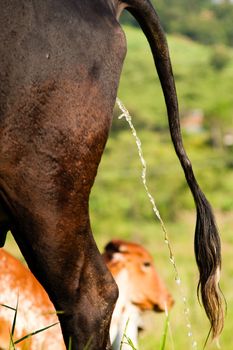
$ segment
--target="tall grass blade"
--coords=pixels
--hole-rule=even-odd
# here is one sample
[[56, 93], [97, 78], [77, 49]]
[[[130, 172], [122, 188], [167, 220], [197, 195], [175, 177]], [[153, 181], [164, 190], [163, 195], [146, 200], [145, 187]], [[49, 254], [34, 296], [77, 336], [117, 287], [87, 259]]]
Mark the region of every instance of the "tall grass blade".
[[72, 337], [70, 337], [69, 340], [68, 350], [71, 350], [72, 348]]
[[129, 318], [126, 323], [126, 324], [122, 338], [120, 346], [120, 350], [122, 350], [123, 345], [124, 343], [124, 339], [126, 335], [126, 331], [128, 326], [129, 320]]
[[15, 345], [21, 342], [26, 339], [46, 330], [60, 323], [58, 322], [55, 323], [48, 326], [38, 330], [30, 333], [19, 339], [14, 342]]
[[170, 316], [166, 315], [165, 323], [164, 325], [164, 329], [162, 337], [160, 346], [159, 350], [164, 350], [165, 348], [167, 336], [168, 330], [169, 321], [169, 317]]
[[2, 306], [9, 309], [13, 311], [16, 311], [16, 309], [5, 304], [0, 304], [0, 306]]
[[18, 304], [18, 300], [17, 298], [17, 303], [16, 308], [11, 307], [8, 305], [0, 303], [0, 306], [4, 307], [13, 311], [14, 311], [14, 318], [12, 328], [10, 332], [10, 340], [9, 349], [15, 350], [14, 342], [13, 337], [14, 332], [15, 328], [16, 319], [17, 315]]
[[15, 310], [14, 317], [11, 330], [11, 335], [13, 338], [15, 330], [16, 322], [17, 317], [18, 309], [19, 296], [17, 296], [17, 302]]
[[84, 348], [82, 349], [84, 350], [88, 350], [89, 349], [92, 342], [93, 336], [91, 336], [88, 341]]
[[10, 334], [10, 341], [9, 350], [16, 350], [14, 343], [13, 337], [11, 332]]
[[132, 349], [133, 350], [137, 350], [134, 345], [131, 339], [126, 335], [125, 336], [126, 342], [122, 342], [125, 344], [129, 345]]
[[126, 324], [122, 338], [120, 346], [120, 350], [122, 350], [123, 346], [123, 344], [125, 344], [129, 345], [132, 349], [133, 350], [137, 350], [134, 345], [132, 341], [127, 335], [126, 333], [129, 321], [129, 318], [126, 323]]

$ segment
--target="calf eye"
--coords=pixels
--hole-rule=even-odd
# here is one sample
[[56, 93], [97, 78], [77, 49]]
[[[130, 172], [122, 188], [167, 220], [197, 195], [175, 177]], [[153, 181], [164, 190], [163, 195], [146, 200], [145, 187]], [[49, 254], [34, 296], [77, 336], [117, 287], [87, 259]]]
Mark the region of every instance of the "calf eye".
[[144, 261], [143, 266], [148, 267], [152, 266], [151, 265], [151, 263], [149, 262], [145, 262]]

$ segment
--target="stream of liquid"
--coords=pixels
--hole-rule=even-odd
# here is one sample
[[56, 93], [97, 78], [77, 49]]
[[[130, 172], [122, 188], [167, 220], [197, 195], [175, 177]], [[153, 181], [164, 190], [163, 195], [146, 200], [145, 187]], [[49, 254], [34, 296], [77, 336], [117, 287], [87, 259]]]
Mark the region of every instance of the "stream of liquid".
[[[191, 322], [190, 321], [190, 311], [188, 305], [187, 299], [185, 295], [182, 287], [182, 283], [173, 252], [172, 249], [167, 230], [163, 221], [161, 217], [158, 209], [155, 203], [155, 201], [148, 188], [146, 176], [147, 170], [146, 162], [143, 156], [141, 142], [139, 138], [132, 122], [132, 119], [128, 111], [119, 98], [117, 98], [116, 101], [117, 104], [122, 113], [118, 118], [120, 119], [125, 118], [129, 125], [131, 129], [133, 135], [135, 139], [142, 168], [141, 176], [144, 188], [149, 199], [151, 203], [153, 211], [155, 215], [160, 222], [164, 237], [164, 241], [168, 249], [169, 255], [169, 259], [173, 267], [175, 275], [175, 281], [178, 287], [179, 287], [179, 291], [183, 305], [185, 321], [187, 331], [187, 335], [190, 340], [191, 344], [191, 348], [197, 350], [197, 341], [194, 339]], [[169, 325], [170, 328], [170, 322]]]

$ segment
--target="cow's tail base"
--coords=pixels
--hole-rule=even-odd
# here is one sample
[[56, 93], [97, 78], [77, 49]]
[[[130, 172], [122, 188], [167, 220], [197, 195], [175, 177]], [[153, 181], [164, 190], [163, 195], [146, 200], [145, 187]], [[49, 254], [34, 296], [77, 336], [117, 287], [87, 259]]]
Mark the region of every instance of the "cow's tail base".
[[178, 105], [175, 86], [166, 39], [158, 17], [154, 9], [149, 0], [124, 0], [125, 7], [136, 19], [140, 25], [146, 36], [150, 45], [156, 67], [161, 83], [166, 103], [171, 136], [176, 152], [184, 171], [189, 186], [195, 201], [197, 212], [197, 217], [195, 235], [195, 251], [196, 259], [200, 274], [198, 288], [206, 313], [210, 321], [213, 338], [217, 337], [223, 328], [224, 316], [221, 293], [218, 286], [221, 264], [221, 251], [220, 240], [218, 232], [210, 205], [201, 190], [195, 178], [190, 161], [187, 156], [183, 146], [180, 128]]

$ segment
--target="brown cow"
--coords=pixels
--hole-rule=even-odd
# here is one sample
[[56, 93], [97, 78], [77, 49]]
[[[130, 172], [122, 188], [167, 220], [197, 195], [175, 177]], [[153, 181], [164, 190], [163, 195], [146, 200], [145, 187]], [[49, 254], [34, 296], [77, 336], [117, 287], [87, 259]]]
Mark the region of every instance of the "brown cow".
[[72, 337], [72, 350], [82, 349], [88, 342], [90, 349], [101, 350], [110, 348], [109, 329], [111, 317], [118, 293], [116, 284], [103, 262], [92, 235], [88, 208], [89, 196], [106, 142], [111, 124], [113, 107], [115, 102], [120, 75], [126, 51], [126, 40], [118, 21], [121, 11], [125, 8], [137, 19], [149, 42], [165, 96], [171, 136], [197, 207], [197, 220], [195, 238], [195, 254], [200, 273], [199, 287], [205, 309], [210, 320], [214, 336], [221, 331], [223, 319], [217, 279], [221, 263], [220, 242], [210, 205], [198, 185], [182, 143], [176, 93], [166, 40], [157, 15], [149, 0], [9, 0], [0, 0], [0, 204], [0, 245], [4, 245], [7, 230], [11, 230], [31, 270], [46, 290], [57, 310], [63, 310], [59, 317], [66, 345]]
[[[114, 311], [110, 329], [110, 335], [113, 348], [119, 350], [125, 327], [128, 318], [127, 336], [132, 340], [135, 346], [137, 345], [138, 328], [141, 322], [141, 312], [147, 310], [164, 311], [166, 306], [167, 310], [172, 306], [173, 300], [159, 276], [155, 270], [152, 257], [141, 245], [118, 240], [114, 240], [107, 244], [103, 256], [107, 265], [118, 285], [119, 289], [119, 297]], [[21, 342], [16, 347], [17, 349], [40, 350], [64, 350], [65, 348], [60, 328], [55, 310], [45, 291], [29, 270], [18, 260], [2, 249], [0, 249], [0, 304], [6, 305], [14, 308], [18, 302], [18, 306], [15, 331], [14, 336], [14, 340], [19, 339], [26, 335], [54, 324], [56, 325]], [[14, 311], [3, 306], [0, 306], [0, 348], [6, 349], [9, 345], [10, 339], [10, 330], [13, 323], [14, 315]], [[123, 345], [122, 349], [127, 349], [127, 345]]]

